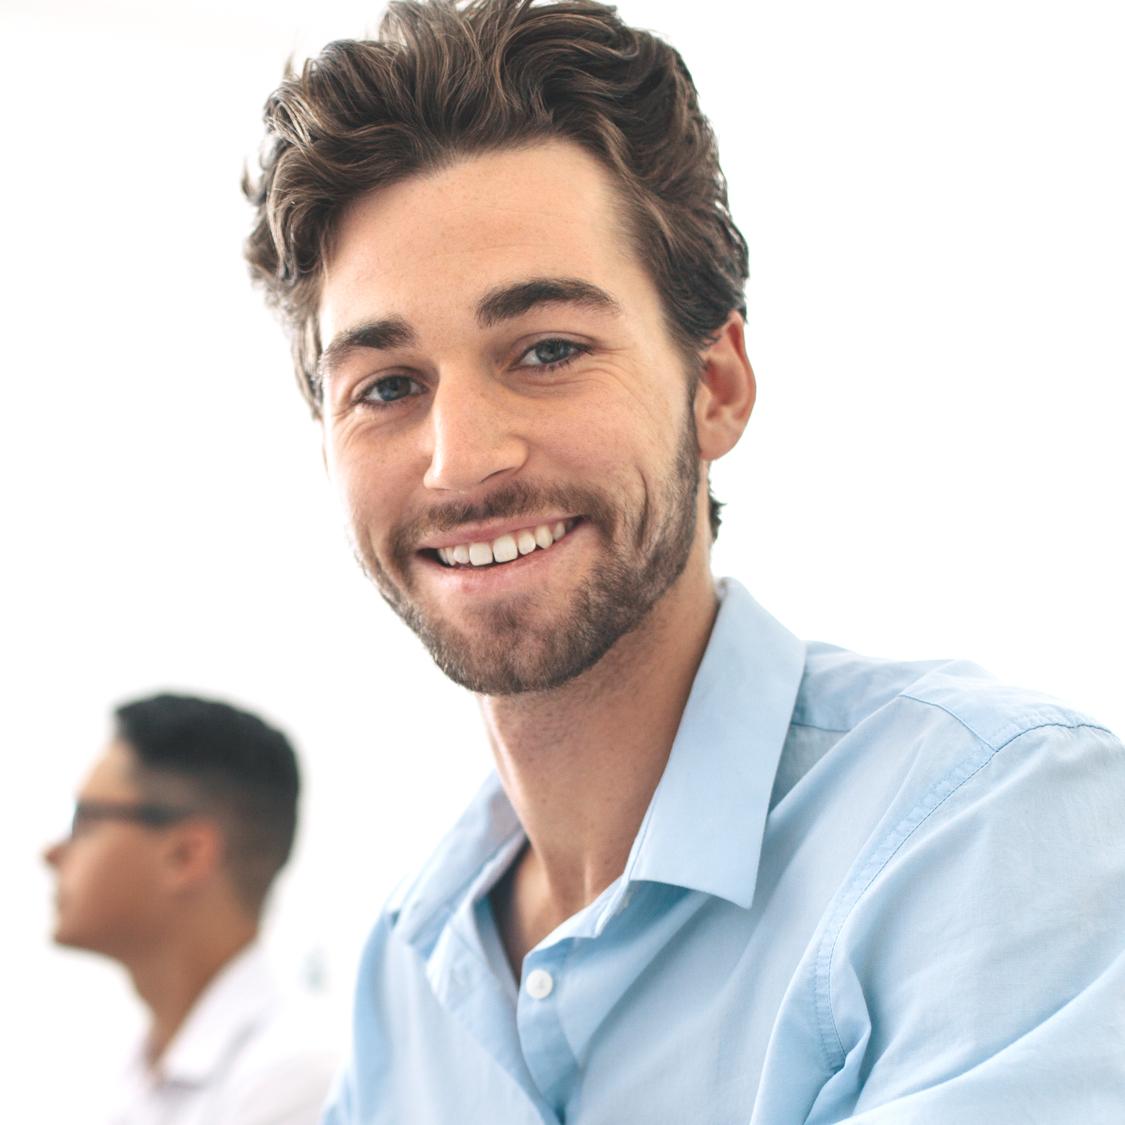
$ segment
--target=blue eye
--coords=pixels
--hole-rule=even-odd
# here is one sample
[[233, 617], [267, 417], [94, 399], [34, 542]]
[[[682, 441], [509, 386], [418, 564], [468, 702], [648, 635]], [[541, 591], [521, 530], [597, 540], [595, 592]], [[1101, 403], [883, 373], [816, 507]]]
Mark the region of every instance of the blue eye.
[[404, 398], [423, 393], [423, 389], [411, 376], [401, 375], [390, 375], [379, 379], [365, 389], [361, 397], [363, 401], [378, 404], [389, 404]]
[[565, 339], [545, 339], [530, 347], [520, 358], [520, 363], [527, 367], [554, 368], [561, 366], [587, 351], [587, 347]]

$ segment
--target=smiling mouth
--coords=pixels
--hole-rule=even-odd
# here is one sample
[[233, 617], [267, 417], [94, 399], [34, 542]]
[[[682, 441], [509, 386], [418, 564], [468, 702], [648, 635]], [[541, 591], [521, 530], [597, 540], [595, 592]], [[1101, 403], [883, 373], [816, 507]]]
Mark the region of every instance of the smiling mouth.
[[468, 568], [480, 568], [503, 565], [538, 551], [547, 550], [564, 537], [577, 525], [579, 519], [568, 519], [531, 526], [501, 535], [491, 540], [470, 541], [452, 546], [423, 550], [423, 554], [434, 559], [447, 569]]

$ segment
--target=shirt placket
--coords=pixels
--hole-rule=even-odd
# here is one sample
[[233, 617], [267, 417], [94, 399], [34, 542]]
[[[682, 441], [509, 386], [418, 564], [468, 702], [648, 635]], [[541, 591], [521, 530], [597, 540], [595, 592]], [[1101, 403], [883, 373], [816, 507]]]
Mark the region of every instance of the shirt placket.
[[517, 1003], [517, 1026], [521, 1047], [527, 1067], [543, 1099], [559, 1115], [567, 1102], [577, 1074], [578, 1063], [564, 1030], [562, 1005], [565, 997], [567, 960], [573, 941], [567, 938], [545, 949], [535, 950], [525, 958]]

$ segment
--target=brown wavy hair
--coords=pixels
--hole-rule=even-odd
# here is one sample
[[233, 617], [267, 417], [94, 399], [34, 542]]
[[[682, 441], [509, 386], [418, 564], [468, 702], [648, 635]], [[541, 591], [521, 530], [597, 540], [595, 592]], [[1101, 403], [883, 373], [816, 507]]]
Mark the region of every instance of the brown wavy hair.
[[[469, 155], [558, 137], [577, 143], [600, 160], [612, 175], [628, 209], [634, 245], [663, 299], [670, 328], [685, 354], [694, 354], [714, 336], [732, 310], [745, 311], [747, 245], [731, 218], [714, 135], [699, 106], [693, 81], [678, 52], [652, 34], [625, 26], [612, 7], [589, 0], [564, 0], [540, 5], [529, 0], [396, 0], [390, 4], [376, 39], [334, 41], [298, 72], [291, 67], [265, 106], [266, 137], [258, 176], [245, 175], [242, 188], [255, 208], [255, 223], [245, 246], [250, 269], [290, 331], [298, 381], [314, 415], [319, 416], [323, 397], [318, 367], [322, 347], [316, 313], [323, 264], [329, 256], [340, 212], [358, 196]], [[711, 529], [718, 531], [718, 504], [711, 499]]]

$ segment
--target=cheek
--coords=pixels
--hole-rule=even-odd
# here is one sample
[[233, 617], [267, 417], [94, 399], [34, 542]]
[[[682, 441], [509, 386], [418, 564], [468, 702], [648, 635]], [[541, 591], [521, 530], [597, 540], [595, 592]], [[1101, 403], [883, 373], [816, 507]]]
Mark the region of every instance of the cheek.
[[626, 400], [603, 398], [599, 401], [585, 402], [569, 410], [545, 412], [528, 434], [533, 452], [553, 472], [563, 472], [606, 482], [621, 478], [635, 458], [637, 443], [637, 419]]
[[101, 920], [115, 912], [114, 899], [117, 893], [111, 871], [107, 871], [97, 855], [73, 857], [60, 868], [58, 880], [59, 928], [62, 934], [80, 940], [84, 937], [95, 937], [102, 928]]
[[401, 458], [397, 461], [385, 446], [377, 451], [357, 440], [338, 440], [335, 447], [326, 453], [326, 466], [331, 486], [341, 513], [357, 542], [377, 544], [400, 517], [410, 490], [402, 468]]
[[583, 428], [581, 435], [567, 451], [567, 461], [572, 471], [603, 492], [615, 503], [639, 503], [661, 492], [677, 460], [678, 444], [672, 440], [671, 423], [667, 425], [668, 433], [654, 434], [644, 419], [615, 416], [604, 416]]
[[126, 904], [146, 897], [152, 892], [151, 866], [122, 849], [91, 847], [88, 852], [74, 857], [73, 865], [61, 873], [60, 890], [70, 905], [86, 914], [115, 914]]

